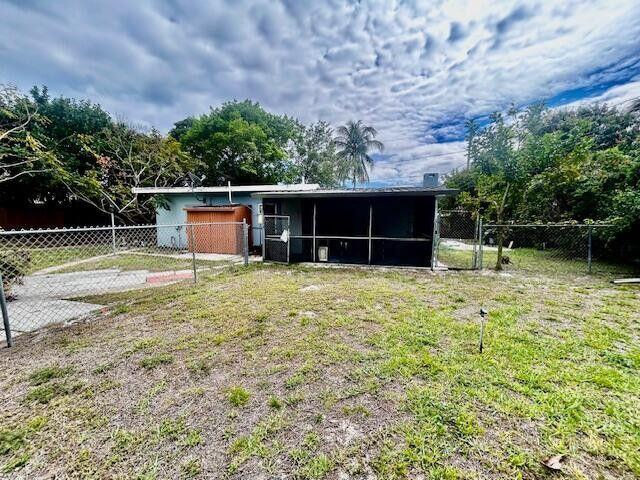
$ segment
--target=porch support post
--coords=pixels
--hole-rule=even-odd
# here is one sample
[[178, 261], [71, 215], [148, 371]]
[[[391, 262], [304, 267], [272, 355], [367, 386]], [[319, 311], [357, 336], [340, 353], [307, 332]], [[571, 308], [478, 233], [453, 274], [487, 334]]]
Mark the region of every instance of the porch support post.
[[433, 271], [437, 265], [437, 238], [439, 234], [438, 207], [438, 200], [437, 196], [434, 196], [433, 229], [432, 240], [431, 270]]
[[369, 209], [369, 214], [368, 235], [368, 264], [371, 264], [372, 258], [372, 204], [370, 200]]
[[317, 253], [316, 252], [317, 249], [316, 244], [316, 210], [317, 204], [316, 206], [316, 201], [314, 201], [313, 208], [313, 228], [312, 232], [313, 236], [313, 260], [314, 264], [316, 261], [316, 257]]

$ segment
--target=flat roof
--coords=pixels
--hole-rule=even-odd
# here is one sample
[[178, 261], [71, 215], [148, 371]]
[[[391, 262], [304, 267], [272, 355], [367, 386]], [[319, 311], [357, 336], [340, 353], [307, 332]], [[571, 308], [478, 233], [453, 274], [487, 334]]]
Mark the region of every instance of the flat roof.
[[396, 187], [374, 188], [352, 189], [319, 189], [307, 191], [287, 192], [269, 192], [265, 191], [253, 193], [251, 197], [272, 198], [299, 198], [303, 197], [310, 198], [333, 197], [368, 197], [391, 196], [438, 196], [455, 195], [460, 190], [447, 188], [443, 186], [435, 187]]
[[230, 188], [232, 193], [243, 192], [271, 192], [278, 191], [282, 192], [305, 191], [320, 189], [318, 184], [298, 184], [278, 185], [270, 184], [268, 185], [240, 185], [222, 186], [200, 187], [136, 187], [132, 188], [132, 192], [136, 194], [177, 194], [200, 193], [219, 193], [224, 194], [228, 193]]

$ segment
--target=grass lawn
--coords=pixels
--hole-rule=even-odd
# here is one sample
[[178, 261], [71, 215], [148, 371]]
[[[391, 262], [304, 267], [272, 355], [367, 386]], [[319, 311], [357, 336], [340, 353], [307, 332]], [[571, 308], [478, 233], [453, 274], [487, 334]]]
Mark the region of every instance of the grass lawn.
[[[588, 273], [588, 265], [585, 252], [585, 258], [570, 258], [571, 254], [557, 249], [548, 249], [543, 251], [532, 248], [516, 248], [509, 250], [504, 248], [503, 256], [509, 258], [509, 263], [503, 265], [504, 272], [523, 272], [548, 275], [584, 275]], [[441, 245], [438, 251], [438, 260], [440, 264], [453, 268], [471, 268], [473, 260], [473, 250], [461, 250]], [[634, 273], [634, 269], [630, 266], [600, 261], [595, 258], [592, 262], [592, 275], [609, 277], [613, 275], [629, 275]], [[483, 262], [484, 268], [489, 269], [495, 268], [497, 257], [497, 250], [493, 248], [484, 248], [483, 253]]]
[[[119, 269], [123, 271], [142, 270], [146, 270], [154, 272], [173, 270], [191, 270], [193, 266], [191, 258], [173, 258], [168, 256], [149, 254], [123, 254], [115, 256], [108, 256], [93, 260], [72, 265], [56, 271], [56, 273], [64, 273], [108, 269]], [[214, 266], [221, 266], [230, 262], [220, 261], [212, 261], [197, 259], [196, 264], [198, 268]]]
[[16, 251], [27, 255], [29, 259], [28, 269], [28, 273], [33, 273], [42, 269], [66, 263], [101, 255], [106, 255], [112, 252], [111, 245], [86, 245], [82, 246], [73, 246], [42, 248], [16, 249]]
[[[527, 277], [486, 272], [423, 272], [285, 267], [256, 265], [203, 276], [197, 285], [182, 284], [100, 297], [113, 307], [98, 320], [32, 336], [20, 336], [14, 348], [0, 350], [0, 387], [3, 409], [0, 431], [0, 467], [8, 478], [230, 478], [361, 479], [426, 478], [638, 478], [640, 466], [640, 288], [616, 287], [597, 277], [575, 276]], [[489, 310], [483, 355], [477, 351], [480, 305]], [[558, 453], [564, 455], [560, 474], [550, 471], [540, 462]]]

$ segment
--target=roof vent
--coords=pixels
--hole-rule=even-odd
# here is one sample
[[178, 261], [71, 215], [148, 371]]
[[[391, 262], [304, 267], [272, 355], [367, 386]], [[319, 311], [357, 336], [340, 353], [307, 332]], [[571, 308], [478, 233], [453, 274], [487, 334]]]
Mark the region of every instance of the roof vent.
[[425, 173], [423, 177], [423, 187], [427, 188], [431, 188], [436, 187], [439, 185], [439, 174], [437, 173]]

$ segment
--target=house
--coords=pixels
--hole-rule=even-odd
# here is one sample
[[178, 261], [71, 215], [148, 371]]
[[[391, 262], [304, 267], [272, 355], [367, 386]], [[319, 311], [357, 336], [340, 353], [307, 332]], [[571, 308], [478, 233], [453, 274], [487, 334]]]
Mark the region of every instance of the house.
[[432, 266], [438, 198], [445, 195], [454, 195], [457, 191], [438, 185], [438, 174], [425, 174], [422, 187], [398, 187], [345, 190], [331, 190], [317, 189], [297, 191], [266, 191], [253, 193], [252, 197], [261, 201], [263, 205], [265, 234], [263, 248], [265, 260], [285, 262], [326, 262], [381, 265]]
[[[142, 187], [133, 189], [134, 194], [162, 196], [163, 200], [156, 209], [156, 225], [163, 226], [158, 228], [158, 245], [170, 248], [190, 248], [188, 234], [184, 228], [184, 223], [212, 223], [241, 222], [245, 219], [250, 227], [250, 245], [257, 247], [262, 246], [262, 228], [259, 222], [261, 199], [252, 197], [252, 193], [261, 192], [293, 192], [314, 190], [320, 187], [316, 184], [292, 184], [290, 185], [256, 185], [213, 187]], [[205, 233], [204, 227], [197, 227], [196, 251], [211, 253], [236, 253], [238, 248], [237, 229], [210, 226]]]

